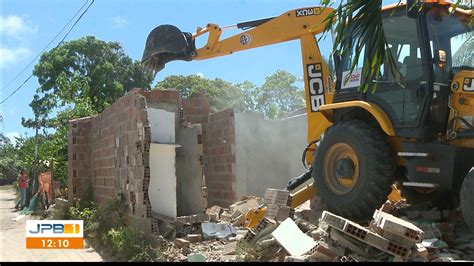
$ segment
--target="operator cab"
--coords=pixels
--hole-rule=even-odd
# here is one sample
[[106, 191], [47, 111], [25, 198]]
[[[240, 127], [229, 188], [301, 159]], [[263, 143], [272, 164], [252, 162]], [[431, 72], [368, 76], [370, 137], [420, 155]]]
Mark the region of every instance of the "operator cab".
[[[388, 45], [387, 50], [393, 57], [395, 64], [384, 63], [379, 72], [379, 77], [374, 81], [377, 85], [376, 94], [370, 91], [362, 92], [359, 88], [364, 82], [362, 75], [362, 68], [364, 64], [370, 61], [370, 47], [365, 47], [351, 76], [347, 78], [355, 51], [341, 58], [337, 68], [337, 81], [334, 103], [353, 100], [363, 100], [374, 103], [381, 107], [391, 119], [397, 136], [421, 139], [432, 139], [438, 135], [445, 133], [449, 111], [450, 85], [456, 73], [462, 70], [473, 70], [474, 59], [472, 51], [474, 45], [472, 32], [473, 28], [469, 23], [469, 15], [458, 11], [450, 13], [451, 4], [425, 4], [424, 9], [415, 16], [408, 16], [405, 4], [382, 10], [383, 27]], [[393, 73], [402, 75], [402, 82], [398, 82]], [[396, 67], [396, 71], [390, 71], [392, 67]], [[354, 35], [354, 44], [358, 37]]]

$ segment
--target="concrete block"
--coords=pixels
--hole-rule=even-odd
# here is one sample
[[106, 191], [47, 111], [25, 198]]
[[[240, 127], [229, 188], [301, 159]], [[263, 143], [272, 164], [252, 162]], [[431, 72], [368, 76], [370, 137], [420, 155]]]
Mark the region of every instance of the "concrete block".
[[270, 204], [267, 205], [267, 210], [265, 214], [266, 217], [272, 218], [278, 221], [284, 221], [287, 217], [293, 218], [294, 216], [295, 210], [292, 208], [285, 206]]
[[367, 244], [364, 243], [350, 236], [346, 235], [341, 232], [337, 230], [330, 230], [329, 234], [330, 238], [340, 245], [356, 253], [361, 255], [365, 255], [367, 251], [368, 247]]
[[174, 245], [178, 248], [189, 247], [191, 242], [185, 239], [181, 238], [176, 238], [174, 241]]
[[400, 244], [408, 242], [404, 241], [403, 238], [410, 239], [418, 242], [422, 240], [423, 236], [423, 231], [411, 223], [408, 222], [386, 213], [376, 210], [373, 216], [373, 223], [376, 228], [380, 228], [381, 230], [380, 234], [384, 237], [400, 243]]
[[300, 256], [309, 252], [312, 248], [316, 246], [316, 242], [310, 237], [304, 234], [293, 221], [289, 218], [288, 218], [277, 227], [272, 233], [272, 235], [276, 240], [290, 255], [295, 256]]
[[272, 189], [267, 189], [265, 193], [264, 199], [264, 203], [269, 204], [271, 204], [281, 206], [287, 206], [288, 201], [290, 196], [290, 192], [286, 190]]
[[324, 211], [322, 215], [321, 221], [326, 223], [330, 226], [363, 242], [367, 244], [383, 251], [387, 253], [405, 258], [410, 255], [410, 250], [396, 243], [376, 234], [365, 228], [351, 221], [326, 211]]

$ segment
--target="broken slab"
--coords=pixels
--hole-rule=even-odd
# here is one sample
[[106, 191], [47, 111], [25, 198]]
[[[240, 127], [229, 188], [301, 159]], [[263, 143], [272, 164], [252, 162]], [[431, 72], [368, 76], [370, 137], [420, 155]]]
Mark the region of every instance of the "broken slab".
[[216, 237], [217, 238], [225, 238], [229, 236], [234, 235], [237, 233], [237, 229], [230, 225], [226, 224], [219, 224], [211, 222], [205, 222], [201, 224], [202, 233], [204, 239], [208, 239]]
[[303, 233], [294, 222], [292, 219], [288, 218], [277, 227], [272, 233], [272, 235], [276, 240], [290, 255], [295, 256], [300, 256], [310, 251], [314, 247], [316, 246], [316, 242], [310, 237]]
[[377, 233], [386, 238], [393, 241], [405, 246], [411, 247], [414, 244], [411, 242], [418, 242], [422, 240], [424, 232], [413, 224], [405, 221], [394, 216], [390, 214], [377, 210], [373, 213], [373, 219], [372, 224], [378, 229]]
[[343, 233], [351, 236], [356, 239], [387, 253], [404, 258], [408, 257], [410, 253], [410, 249], [404, 247], [399, 244], [389, 240], [381, 236], [376, 234], [354, 222], [326, 211], [324, 211], [321, 220], [326, 223], [333, 228], [338, 230]]

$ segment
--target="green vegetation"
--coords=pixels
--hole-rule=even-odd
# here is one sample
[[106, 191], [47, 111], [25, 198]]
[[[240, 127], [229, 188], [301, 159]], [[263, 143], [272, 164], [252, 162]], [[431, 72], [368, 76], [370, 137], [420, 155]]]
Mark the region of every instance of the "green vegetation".
[[266, 77], [263, 85], [258, 86], [248, 81], [241, 83], [233, 84], [221, 79], [216, 79], [212, 80], [194, 75], [185, 76], [179, 75], [168, 76], [156, 84], [156, 89], [176, 89], [182, 98], [187, 98], [197, 93], [204, 93], [209, 97], [211, 106], [218, 110], [222, 110], [228, 108], [232, 108], [237, 111], [254, 111], [264, 113], [265, 117], [269, 119], [278, 119], [284, 117], [285, 114], [305, 107], [305, 96], [303, 87], [297, 84], [303, 82], [298, 77], [284, 70], [279, 70]]
[[104, 206], [98, 206], [91, 202], [86, 200], [77, 201], [72, 207], [64, 206], [59, 208], [55, 208], [49, 219], [75, 219], [84, 221], [84, 228], [85, 236], [91, 244], [100, 246], [109, 250], [116, 259], [120, 261], [143, 261], [147, 262], [160, 261], [160, 251], [152, 247], [153, 240], [141, 231], [126, 225], [124, 214], [125, 203], [123, 194], [117, 194], [114, 198]]

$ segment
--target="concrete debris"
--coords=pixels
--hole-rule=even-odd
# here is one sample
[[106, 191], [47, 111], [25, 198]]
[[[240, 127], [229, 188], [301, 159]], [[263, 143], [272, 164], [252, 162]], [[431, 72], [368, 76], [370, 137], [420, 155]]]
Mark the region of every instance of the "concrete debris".
[[178, 223], [190, 225], [201, 223], [207, 221], [209, 221], [209, 215], [205, 214], [195, 214], [197, 215], [183, 216], [177, 217], [176, 220]]
[[308, 256], [285, 256], [284, 261], [285, 262], [306, 262], [308, 258]]
[[447, 243], [441, 240], [437, 239], [426, 239], [421, 242], [424, 247], [434, 249], [439, 249], [446, 248], [448, 247]]
[[185, 239], [181, 238], [176, 238], [174, 241], [175, 248], [176, 247], [178, 248], [189, 247], [191, 242]]
[[324, 210], [322, 217], [322, 221], [326, 222], [330, 226], [339, 231], [345, 234], [349, 235], [358, 240], [369, 245], [385, 252], [389, 254], [406, 258], [410, 253], [409, 249], [393, 241], [391, 241], [349, 220], [333, 214]]
[[309, 251], [309, 254], [311, 258], [318, 262], [332, 262], [337, 260], [337, 254], [329, 248], [328, 244], [324, 243], [320, 243]]
[[286, 190], [271, 189], [267, 189], [264, 196], [264, 203], [268, 205], [285, 206], [289, 206], [290, 194], [290, 192]]
[[219, 221], [220, 216], [223, 211], [223, 208], [219, 206], [216, 205], [212, 207], [207, 209], [205, 213], [210, 216], [209, 217], [210, 221], [215, 222]]
[[223, 255], [232, 255], [236, 253], [237, 247], [237, 242], [235, 241], [233, 242], [231, 242], [225, 245], [224, 245], [223, 249], [221, 253]]
[[[286, 190], [268, 189], [263, 199], [245, 195], [237, 202], [226, 208], [215, 205], [201, 214], [178, 217], [175, 222], [160, 222], [160, 235], [158, 245], [164, 255], [165, 261], [175, 262], [188, 261], [231, 262], [247, 260], [282, 262], [394, 262], [472, 261], [474, 257], [474, 236], [463, 223], [452, 223], [448, 214], [456, 217], [456, 210], [442, 212], [429, 206], [419, 207], [406, 204], [404, 200], [396, 202], [389, 200], [373, 213], [373, 219], [363, 226], [345, 218], [326, 211], [319, 198], [308, 201], [294, 209], [289, 207], [291, 203], [291, 194]], [[248, 210], [258, 210], [263, 212], [253, 218], [251, 227], [249, 221]], [[308, 208], [311, 203], [314, 209]]]
[[288, 253], [293, 256], [300, 256], [308, 252], [316, 246], [316, 242], [310, 237], [304, 234], [293, 221], [289, 217], [283, 222], [281, 223], [277, 229], [273, 231], [272, 235], [281, 246], [285, 248]]
[[194, 243], [201, 242], [202, 240], [202, 235], [198, 234], [189, 234], [186, 236], [186, 240], [187, 240], [192, 243]]
[[245, 215], [251, 209], [257, 208], [260, 204], [258, 198], [247, 198], [249, 199], [242, 200], [233, 204], [229, 207], [230, 211], [231, 214], [235, 212], [236, 210]]
[[234, 227], [230, 225], [226, 224], [220, 224], [209, 222], [205, 222], [207, 223], [202, 223], [201, 226], [202, 232], [204, 239], [217, 238], [225, 238], [231, 235], [235, 235], [237, 231], [238, 230]]
[[455, 228], [453, 224], [450, 224], [446, 222], [442, 222], [444, 223], [435, 224], [435, 226], [441, 233], [441, 239], [446, 242], [449, 246], [452, 246], [454, 244], [455, 240]]
[[410, 256], [411, 260], [411, 261], [420, 262], [427, 262], [428, 260], [429, 253], [427, 249], [423, 245], [422, 243], [416, 243], [412, 250], [412, 252]]

